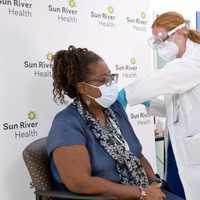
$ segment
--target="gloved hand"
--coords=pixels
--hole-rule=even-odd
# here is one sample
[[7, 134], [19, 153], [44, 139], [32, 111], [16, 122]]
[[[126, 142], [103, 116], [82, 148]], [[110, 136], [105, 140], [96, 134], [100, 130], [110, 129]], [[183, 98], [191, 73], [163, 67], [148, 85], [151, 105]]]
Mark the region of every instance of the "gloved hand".
[[[126, 109], [128, 102], [127, 103], [126, 93], [124, 89], [123, 89], [119, 91], [117, 100], [121, 105], [124, 109]], [[149, 108], [151, 103], [150, 101], [146, 101], [142, 103], [146, 108]]]
[[142, 103], [146, 108], [149, 108], [151, 103], [150, 101], [146, 101]]
[[123, 89], [119, 91], [117, 100], [121, 105], [125, 110], [127, 106], [127, 104], [126, 93], [124, 89]]

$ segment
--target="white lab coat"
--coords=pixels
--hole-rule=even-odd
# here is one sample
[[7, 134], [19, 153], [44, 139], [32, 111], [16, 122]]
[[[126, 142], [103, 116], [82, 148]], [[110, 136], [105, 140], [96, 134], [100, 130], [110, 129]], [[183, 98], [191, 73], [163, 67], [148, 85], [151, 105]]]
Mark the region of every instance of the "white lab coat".
[[[125, 88], [128, 104], [132, 106], [143, 102], [147, 100], [152, 100], [149, 112], [161, 116], [167, 116], [167, 128], [168, 128], [173, 149], [176, 160], [180, 178], [182, 182], [187, 200], [200, 200], [200, 45], [188, 39], [186, 45], [186, 50], [183, 56], [166, 64], [163, 69], [153, 72], [147, 76], [144, 77], [133, 82]], [[164, 95], [164, 101], [156, 100], [155, 97], [159, 96]]]

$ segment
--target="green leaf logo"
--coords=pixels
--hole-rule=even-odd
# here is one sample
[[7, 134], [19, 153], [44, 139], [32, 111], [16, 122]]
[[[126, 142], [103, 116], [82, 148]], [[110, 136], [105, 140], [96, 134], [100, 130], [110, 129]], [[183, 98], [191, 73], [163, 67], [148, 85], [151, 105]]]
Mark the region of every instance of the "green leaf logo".
[[114, 12], [114, 10], [112, 6], [108, 6], [107, 9], [107, 10], [109, 14], [113, 14]]
[[146, 18], [146, 14], [143, 10], [140, 15], [142, 19]]
[[30, 120], [34, 120], [36, 117], [36, 113], [34, 111], [30, 111], [28, 114], [28, 119]]
[[132, 57], [130, 60], [130, 62], [132, 65], [136, 64], [136, 58]]
[[71, 8], [77, 7], [76, 6], [76, 1], [74, 0], [69, 0], [69, 2], [68, 3]]
[[51, 61], [49, 62], [53, 61], [53, 57], [54, 57], [53, 53], [49, 52], [48, 52], [47, 56], [47, 60]]

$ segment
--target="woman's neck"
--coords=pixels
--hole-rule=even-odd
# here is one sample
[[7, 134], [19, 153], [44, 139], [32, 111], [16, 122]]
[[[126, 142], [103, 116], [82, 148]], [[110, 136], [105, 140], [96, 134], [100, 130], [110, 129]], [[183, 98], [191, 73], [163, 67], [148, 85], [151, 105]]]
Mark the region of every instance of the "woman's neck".
[[96, 116], [101, 116], [103, 114], [104, 116], [104, 108], [103, 108], [99, 105], [95, 103], [91, 103], [91, 104], [87, 106], [88, 110], [88, 111]]
[[100, 122], [102, 126], [106, 126], [106, 116], [104, 112], [104, 108], [95, 102], [91, 100], [90, 99], [90, 103], [86, 103], [88, 102], [88, 99], [87, 99], [83, 97], [82, 96], [81, 100], [84, 104], [89, 112], [94, 116], [96, 120]]

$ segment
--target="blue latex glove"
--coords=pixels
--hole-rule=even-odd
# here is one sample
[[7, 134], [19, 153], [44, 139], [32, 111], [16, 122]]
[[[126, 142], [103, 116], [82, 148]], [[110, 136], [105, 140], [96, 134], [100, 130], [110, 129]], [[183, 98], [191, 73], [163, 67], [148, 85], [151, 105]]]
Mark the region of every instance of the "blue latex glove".
[[125, 110], [127, 106], [127, 104], [126, 93], [124, 89], [123, 89], [119, 91], [117, 100], [121, 105]]
[[142, 103], [146, 108], [149, 108], [151, 103], [150, 101], [146, 101]]

